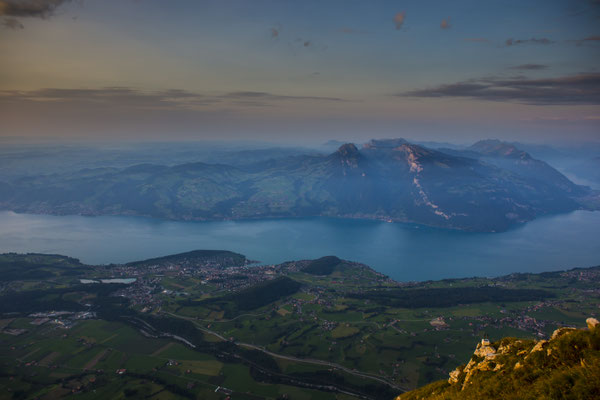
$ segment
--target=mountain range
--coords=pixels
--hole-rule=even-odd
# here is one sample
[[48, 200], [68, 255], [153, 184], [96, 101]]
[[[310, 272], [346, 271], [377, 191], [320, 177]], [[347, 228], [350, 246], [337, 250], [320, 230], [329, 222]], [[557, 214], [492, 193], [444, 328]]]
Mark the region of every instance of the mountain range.
[[0, 208], [20, 212], [59, 214], [105, 215], [136, 215], [185, 220], [211, 220], [257, 218], [322, 216], [377, 219], [415, 223], [431, 226], [474, 231], [501, 231], [546, 214], [567, 212], [581, 208], [596, 209], [600, 203], [598, 194], [587, 187], [575, 184], [551, 166], [508, 143], [492, 140], [480, 141], [465, 149], [434, 149], [410, 143], [403, 139], [370, 140], [360, 148], [351, 143], [344, 144], [331, 154], [279, 155], [244, 165], [212, 164], [199, 162], [176, 165], [140, 164], [124, 168], [104, 167], [49, 174], [39, 174], [0, 181]]

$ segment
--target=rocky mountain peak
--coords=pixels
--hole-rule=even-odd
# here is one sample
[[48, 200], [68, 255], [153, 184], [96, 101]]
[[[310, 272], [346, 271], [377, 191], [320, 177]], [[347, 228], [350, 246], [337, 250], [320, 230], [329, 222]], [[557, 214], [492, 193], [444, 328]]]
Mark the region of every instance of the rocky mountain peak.
[[488, 139], [479, 141], [472, 145], [469, 149], [487, 156], [496, 157], [514, 158], [525, 159], [530, 159], [531, 157], [528, 153], [519, 149], [512, 144], [495, 139]]
[[354, 168], [358, 167], [360, 157], [360, 153], [358, 149], [355, 144], [351, 143], [347, 143], [339, 147], [339, 148], [334, 155], [341, 163], [343, 167], [349, 167]]
[[397, 138], [393, 139], [372, 139], [368, 142], [363, 145], [363, 148], [368, 149], [393, 149], [409, 143], [409, 142], [402, 138]]
[[355, 144], [351, 143], [346, 143], [339, 147], [337, 151], [338, 154], [344, 157], [356, 157], [359, 155], [359, 151]]

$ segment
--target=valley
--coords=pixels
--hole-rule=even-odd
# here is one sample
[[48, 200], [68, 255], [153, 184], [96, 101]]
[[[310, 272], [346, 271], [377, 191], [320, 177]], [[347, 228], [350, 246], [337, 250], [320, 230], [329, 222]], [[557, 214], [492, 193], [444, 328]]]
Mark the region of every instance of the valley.
[[420, 1], [74, 0], [0, 0], [0, 313], [0, 400], [583, 400], [600, 399], [600, 26], [600, 0], [546, 1]]
[[[559, 326], [581, 326], [586, 317], [598, 313], [600, 268], [588, 268], [539, 274], [517, 274], [496, 278], [476, 278], [404, 283], [395, 281], [363, 265], [330, 256], [315, 260], [290, 261], [282, 264], [255, 266], [242, 255], [226, 251], [195, 251], [125, 264], [90, 266], [65, 256], [4, 254], [0, 258], [3, 279], [0, 293], [3, 330], [1, 334], [3, 386], [12, 391], [42, 398], [71, 390], [85, 397], [103, 393], [114, 397], [125, 390], [137, 390], [136, 395], [152, 396], [166, 392], [172, 397], [222, 398], [234, 392], [234, 398], [332, 398], [391, 398], [397, 394], [447, 376], [450, 371], [465, 362], [482, 336], [499, 339], [505, 336], [546, 338]], [[104, 279], [129, 279], [123, 283], [81, 283], [81, 279], [93, 281]]]

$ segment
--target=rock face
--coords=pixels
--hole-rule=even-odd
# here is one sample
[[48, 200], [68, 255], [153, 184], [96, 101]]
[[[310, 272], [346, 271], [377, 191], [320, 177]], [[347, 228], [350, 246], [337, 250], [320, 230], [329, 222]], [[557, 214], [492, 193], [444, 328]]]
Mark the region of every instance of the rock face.
[[[473, 375], [479, 371], [493, 371], [498, 370], [501, 365], [493, 361], [497, 355], [497, 351], [490, 343], [488, 339], [483, 339], [477, 346], [474, 352], [474, 355], [462, 372], [465, 374], [464, 381], [462, 385], [463, 389], [470, 384], [470, 380]], [[457, 383], [460, 374], [455, 374], [457, 377]], [[480, 361], [476, 360], [484, 359]], [[458, 371], [456, 370], [451, 372]]]

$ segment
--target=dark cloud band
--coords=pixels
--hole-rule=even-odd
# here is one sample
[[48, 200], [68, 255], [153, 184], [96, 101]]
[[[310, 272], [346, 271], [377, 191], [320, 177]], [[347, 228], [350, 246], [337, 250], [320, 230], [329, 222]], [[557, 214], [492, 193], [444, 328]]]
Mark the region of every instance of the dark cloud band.
[[530, 44], [547, 45], [555, 43], [556, 42], [547, 38], [537, 38], [533, 37], [535, 38], [525, 39], [516, 39], [510, 38], [505, 41], [506, 46], [511, 46], [525, 44]]
[[415, 90], [398, 94], [398, 96], [409, 97], [443, 98], [443, 97], [466, 98], [495, 101], [513, 102], [536, 105], [595, 105], [600, 104], [600, 73], [591, 73], [572, 76], [542, 79], [503, 79], [497, 78], [474, 80], [443, 85], [433, 88]]
[[543, 70], [548, 68], [548, 66], [547, 65], [537, 64], [529, 63], [531, 64], [523, 64], [511, 67], [510, 68], [510, 69], [521, 70]]
[[28, 17], [47, 18], [53, 15], [58, 7], [64, 4], [73, 1], [71, 0], [0, 0], [0, 15], [4, 16], [19, 17]]
[[142, 91], [127, 87], [108, 87], [96, 89], [73, 89], [49, 88], [31, 91], [0, 91], [0, 102], [25, 102], [84, 103], [99, 107], [119, 105], [118, 106], [148, 109], [172, 109], [199, 108], [213, 106], [226, 106], [243, 104], [247, 106], [274, 106], [283, 101], [313, 101], [339, 102], [347, 100], [331, 97], [282, 95], [265, 92], [243, 91], [233, 92], [219, 95], [198, 93], [176, 89], [152, 92]]

